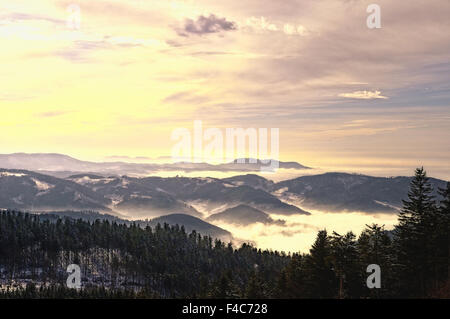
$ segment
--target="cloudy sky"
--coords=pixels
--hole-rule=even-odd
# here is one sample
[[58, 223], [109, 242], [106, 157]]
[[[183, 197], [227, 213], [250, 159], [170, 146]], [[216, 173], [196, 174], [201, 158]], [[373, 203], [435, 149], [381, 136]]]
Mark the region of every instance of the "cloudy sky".
[[[171, 131], [181, 127], [192, 128], [194, 120], [202, 120], [204, 127], [229, 128], [280, 128], [280, 159], [295, 160], [309, 166], [372, 172], [402, 173], [422, 164], [435, 176], [450, 178], [450, 0], [375, 1], [353, 0], [229, 0], [225, 1], [197, 0], [17, 0], [0, 4], [0, 95], [1, 153], [22, 152], [58, 152], [89, 160], [97, 160], [109, 156], [166, 156], [172, 153]], [[374, 2], [381, 7], [381, 29], [368, 29], [366, 7]]]

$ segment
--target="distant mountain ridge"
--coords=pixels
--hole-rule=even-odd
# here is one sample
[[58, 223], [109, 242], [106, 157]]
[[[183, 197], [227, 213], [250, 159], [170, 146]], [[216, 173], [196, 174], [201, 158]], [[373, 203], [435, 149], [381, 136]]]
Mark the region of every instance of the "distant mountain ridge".
[[228, 164], [222, 164], [225, 165], [231, 165], [232, 167], [236, 167], [236, 165], [252, 165], [256, 166], [254, 170], [259, 170], [263, 167], [267, 167], [272, 165], [273, 167], [287, 169], [309, 169], [311, 168], [300, 164], [296, 162], [285, 162], [272, 159], [266, 159], [244, 158], [240, 158], [235, 160]]
[[[61, 172], [65, 172], [70, 175], [85, 173], [108, 175], [127, 175], [146, 176], [159, 171], [183, 171], [187, 172], [198, 171], [230, 171], [245, 172], [260, 171], [262, 167], [270, 165], [258, 159], [254, 164], [248, 160], [245, 164], [239, 163], [236, 160], [230, 163], [218, 164], [182, 162], [176, 163], [133, 163], [116, 161], [114, 162], [99, 162], [83, 161], [66, 155], [54, 153], [14, 153], [12, 154], [0, 154], [0, 167], [7, 169], [24, 169], [34, 171], [40, 171], [61, 177]], [[286, 162], [271, 160], [281, 168], [309, 169], [307, 167], [295, 162]]]

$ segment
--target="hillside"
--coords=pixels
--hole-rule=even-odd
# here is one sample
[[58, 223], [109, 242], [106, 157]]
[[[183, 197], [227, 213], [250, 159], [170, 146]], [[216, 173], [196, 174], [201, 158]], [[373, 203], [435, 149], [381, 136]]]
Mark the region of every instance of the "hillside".
[[[293, 200], [306, 209], [314, 209], [339, 212], [346, 211], [357, 211], [371, 213], [383, 212], [396, 213], [402, 205], [402, 199], [406, 199], [409, 185], [412, 179], [411, 177], [375, 177], [363, 175], [342, 173], [326, 173], [321, 175], [305, 176], [275, 184], [272, 190], [276, 195], [288, 201]], [[446, 182], [438, 179], [431, 178], [430, 181], [434, 188], [434, 194], [436, 195], [437, 189], [445, 187]]]
[[198, 233], [220, 239], [226, 242], [230, 242], [232, 239], [232, 234], [229, 232], [219, 227], [213, 225], [198, 218], [191, 216], [183, 214], [171, 214], [169, 215], [163, 216], [150, 220], [148, 224], [149, 226], [154, 227], [158, 224], [162, 225], [167, 224], [173, 226], [178, 225], [183, 226], [186, 232], [190, 233], [195, 230]]
[[274, 220], [266, 213], [252, 207], [245, 205], [238, 205], [238, 206], [224, 210], [223, 212], [217, 213], [212, 215], [207, 218], [207, 221], [214, 222], [221, 221], [227, 223], [245, 226], [257, 223], [269, 224], [273, 224], [284, 225], [285, 222], [281, 220]]

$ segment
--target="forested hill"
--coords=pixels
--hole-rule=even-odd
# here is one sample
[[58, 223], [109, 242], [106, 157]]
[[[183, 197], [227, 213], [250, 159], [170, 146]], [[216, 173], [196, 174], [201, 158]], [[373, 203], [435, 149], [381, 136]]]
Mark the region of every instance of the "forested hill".
[[69, 264], [79, 264], [82, 270], [82, 284], [86, 289], [104, 287], [111, 291], [126, 290], [143, 291], [147, 297], [237, 297], [244, 296], [249, 278], [257, 272], [259, 277], [270, 286], [274, 286], [279, 273], [290, 261], [289, 256], [271, 251], [262, 251], [248, 245], [235, 249], [229, 244], [207, 237], [202, 237], [194, 231], [190, 234], [186, 233], [183, 227], [166, 225], [142, 228], [135, 224], [127, 225], [105, 220], [92, 222], [67, 218], [51, 221], [47, 218], [43, 219], [36, 215], [4, 210], [0, 215], [0, 259], [1, 283], [3, 288], [9, 286], [13, 290], [12, 280], [23, 283], [32, 282], [38, 286], [54, 285], [60, 288], [65, 286], [67, 277], [66, 268]]
[[147, 226], [154, 227], [159, 223], [161, 225], [167, 224], [173, 226], [178, 225], [183, 226], [186, 232], [190, 233], [194, 230], [202, 235], [210, 236], [214, 239], [219, 239], [227, 243], [233, 240], [233, 238], [231, 233], [221, 228], [195, 217], [183, 214], [173, 214], [162, 216], [149, 220], [133, 220], [123, 219], [109, 214], [105, 214], [93, 211], [53, 211], [38, 213], [41, 220], [47, 220], [55, 222], [59, 219], [80, 219], [84, 221], [94, 222], [97, 220], [106, 220], [111, 223], [124, 224], [129, 225], [134, 224], [144, 228]]

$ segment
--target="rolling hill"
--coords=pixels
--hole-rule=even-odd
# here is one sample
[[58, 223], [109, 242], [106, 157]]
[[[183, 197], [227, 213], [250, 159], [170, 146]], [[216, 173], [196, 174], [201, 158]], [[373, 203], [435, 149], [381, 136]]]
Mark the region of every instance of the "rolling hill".
[[214, 222], [221, 221], [227, 223], [245, 226], [257, 223], [268, 224], [272, 224], [283, 225], [286, 223], [282, 220], [274, 220], [266, 213], [252, 207], [245, 205], [238, 205], [238, 206], [231, 208], [225, 210], [225, 211], [211, 215], [206, 220], [210, 222]]
[[[295, 201], [306, 209], [315, 209], [335, 212], [350, 211], [355, 211], [371, 213], [377, 213], [382, 212], [395, 213], [402, 207], [402, 199], [406, 199], [411, 177], [375, 177], [357, 174], [337, 173], [326, 173], [321, 175], [305, 176], [275, 184], [272, 189], [273, 193], [287, 201]], [[438, 187], [444, 188], [446, 182], [433, 178], [429, 178], [432, 184], [436, 193]]]
[[74, 182], [24, 170], [16, 170], [0, 169], [0, 208], [7, 208], [29, 210], [63, 210], [67, 209], [82, 210], [89, 209], [110, 212], [109, 206], [111, 202], [102, 195], [89, 188]]
[[175, 226], [175, 225], [184, 226], [187, 233], [191, 233], [194, 229], [198, 233], [220, 239], [223, 241], [228, 242], [232, 240], [232, 236], [231, 233], [219, 227], [213, 225], [198, 218], [189, 215], [183, 214], [169, 214], [171, 215], [162, 216], [151, 220], [148, 224], [152, 227], [154, 227], [158, 224], [163, 225], [164, 223]]

